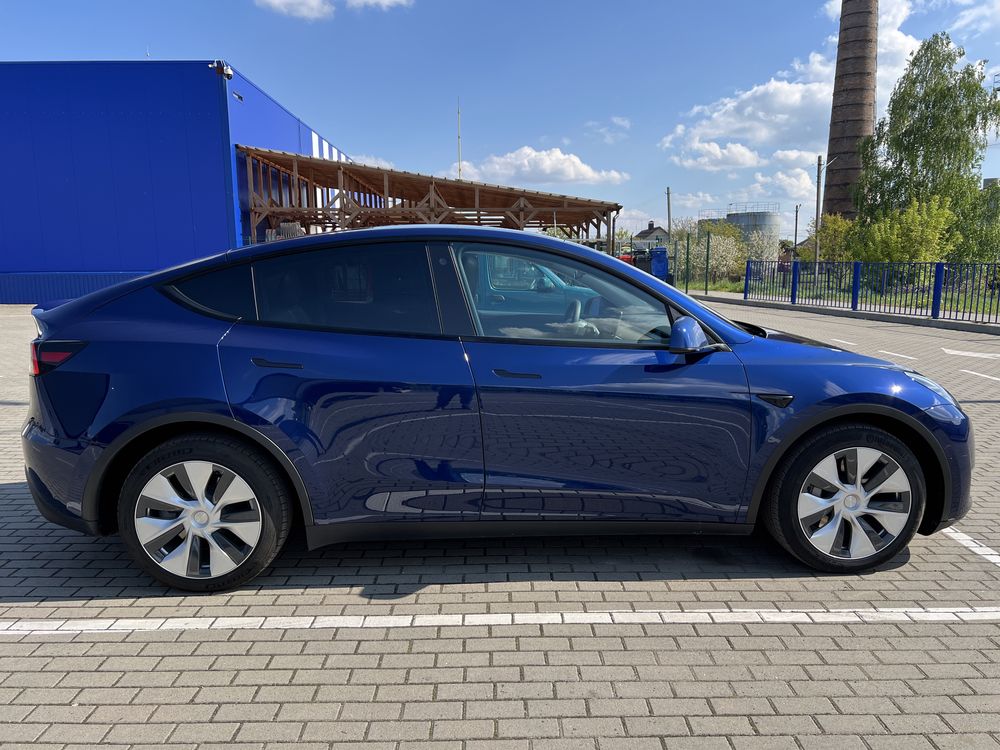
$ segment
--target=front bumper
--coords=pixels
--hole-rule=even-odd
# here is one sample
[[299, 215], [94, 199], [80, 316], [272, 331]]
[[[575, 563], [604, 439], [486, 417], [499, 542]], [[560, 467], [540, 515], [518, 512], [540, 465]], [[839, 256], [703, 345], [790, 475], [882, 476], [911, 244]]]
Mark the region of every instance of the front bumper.
[[958, 406], [934, 406], [922, 413], [922, 421], [930, 430], [944, 454], [945, 471], [944, 475], [945, 503], [939, 518], [933, 519], [926, 518], [920, 528], [921, 534], [930, 534], [951, 526], [965, 516], [971, 507], [971, 481], [975, 458], [975, 444], [971, 420]]

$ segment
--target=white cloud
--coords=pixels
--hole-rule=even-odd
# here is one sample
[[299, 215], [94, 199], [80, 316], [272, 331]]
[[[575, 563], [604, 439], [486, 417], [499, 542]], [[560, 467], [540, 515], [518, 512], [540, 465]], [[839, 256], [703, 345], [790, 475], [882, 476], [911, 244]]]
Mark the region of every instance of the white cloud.
[[913, 7], [911, 0], [881, 0], [879, 8], [879, 32], [877, 86], [877, 105], [880, 115], [884, 112], [895, 84], [905, 70], [911, 54], [919, 47], [920, 40], [902, 31], [899, 27], [910, 17]]
[[815, 196], [815, 184], [811, 176], [805, 169], [795, 168], [790, 170], [775, 172], [771, 179], [775, 187], [790, 199], [797, 201], [804, 201]]
[[276, 11], [283, 14], [308, 20], [317, 20], [332, 17], [335, 8], [330, 0], [255, 0], [256, 4], [260, 7]]
[[[271, 10], [294, 17], [312, 21], [329, 18], [333, 16], [335, 8], [333, 0], [254, 0], [257, 6]], [[346, 0], [346, 7], [353, 9], [360, 9], [371, 7], [387, 10], [394, 7], [407, 6], [411, 5], [414, 0]]]
[[596, 121], [590, 121], [585, 123], [585, 127], [593, 134], [601, 138], [607, 145], [612, 145], [628, 137], [628, 131], [631, 127], [631, 122], [629, 118], [621, 116], [611, 116], [609, 123], [604, 123]]
[[798, 149], [782, 149], [774, 152], [771, 158], [784, 164], [797, 165], [804, 165], [815, 161], [818, 154], [815, 152]]
[[389, 169], [394, 169], [395, 166], [393, 162], [377, 156], [362, 154], [352, 155], [351, 158], [353, 162], [365, 165]]
[[707, 208], [716, 205], [720, 202], [719, 198], [709, 193], [702, 191], [698, 191], [693, 193], [678, 193], [672, 195], [672, 203], [681, 208]]
[[394, 7], [408, 6], [412, 4], [412, 0], [346, 0], [346, 6], [353, 9], [369, 7], [376, 7], [383, 10], [387, 10]]
[[950, 29], [954, 34], [964, 34], [970, 37], [974, 38], [994, 29], [1000, 29], [1000, 0], [983, 0], [961, 11], [956, 18]]
[[688, 142], [711, 141], [730, 139], [742, 141], [758, 147], [814, 144], [825, 142], [832, 94], [832, 81], [820, 82], [793, 81], [773, 79], [730, 97], [725, 97], [707, 105], [700, 105], [689, 112], [697, 119], [694, 124], [685, 128], [684, 135]]
[[[792, 71], [783, 71], [781, 77], [788, 77], [795, 73], [799, 80], [810, 82], [827, 82], [833, 80], [835, 72], [835, 58], [813, 51], [804, 62], [797, 58], [792, 63]], [[836, 45], [838, 37], [834, 36], [827, 40], [828, 44]]]
[[[619, 184], [629, 179], [629, 173], [616, 170], [599, 170], [585, 163], [575, 154], [565, 153], [559, 148], [537, 150], [529, 146], [523, 146], [518, 149], [499, 156], [493, 154], [477, 164], [464, 160], [462, 164], [463, 178], [478, 181], [501, 183], [554, 183], [569, 182], [593, 184], [598, 183]], [[449, 174], [457, 177], [458, 163], [452, 165]]]
[[676, 125], [670, 133], [662, 138], [659, 143], [660, 148], [665, 150], [671, 148], [679, 139], [683, 137], [686, 131], [686, 126], [681, 123]]
[[757, 152], [740, 143], [734, 142], [727, 143], [723, 146], [713, 141], [703, 142], [696, 139], [688, 141], [682, 154], [670, 157], [673, 162], [688, 169], [699, 169], [709, 171], [718, 171], [736, 168], [747, 168], [761, 166], [767, 163]]

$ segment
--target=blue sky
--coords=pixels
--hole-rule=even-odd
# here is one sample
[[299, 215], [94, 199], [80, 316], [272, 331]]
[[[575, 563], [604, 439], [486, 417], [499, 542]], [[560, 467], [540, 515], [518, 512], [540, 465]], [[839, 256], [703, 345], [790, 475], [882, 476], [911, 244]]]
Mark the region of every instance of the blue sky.
[[[503, 0], [173, 0], [166, 2], [48, 0], [44, 3], [6, 3], [0, 11], [0, 49], [5, 60], [144, 59], [224, 58], [351, 156], [424, 173], [455, 174], [455, 99], [462, 97], [463, 177], [614, 200], [626, 206], [619, 223], [637, 230], [650, 218], [664, 222], [664, 188], [673, 188], [675, 217], [740, 201], [780, 202], [789, 235], [794, 204], [802, 203], [807, 214], [814, 196], [815, 154], [825, 152], [839, 4], [838, 0], [703, 0], [694, 3], [675, 0]], [[883, 107], [911, 49], [932, 32], [949, 29], [972, 58], [990, 58], [989, 70], [1000, 73], [1000, 0], [881, 0], [879, 102]], [[1000, 145], [989, 148], [984, 174], [1000, 177]]]

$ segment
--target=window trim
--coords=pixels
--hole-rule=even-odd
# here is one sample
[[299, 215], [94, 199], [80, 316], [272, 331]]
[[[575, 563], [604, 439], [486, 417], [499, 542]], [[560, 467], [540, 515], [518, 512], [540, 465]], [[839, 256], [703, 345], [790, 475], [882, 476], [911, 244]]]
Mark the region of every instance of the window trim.
[[[217, 265], [178, 277], [162, 283], [155, 287], [159, 292], [172, 301], [191, 311], [216, 319], [231, 322], [248, 321], [248, 318], [232, 315], [216, 309], [208, 307], [188, 296], [179, 289], [178, 285], [196, 278], [231, 269], [238, 268], [246, 263], [234, 263], [224, 262]], [[255, 316], [257, 313], [257, 303], [253, 285], [253, 273], [252, 265], [250, 270], [251, 284], [251, 292], [253, 296]]]
[[[345, 334], [369, 335], [459, 341], [480, 341], [494, 343], [580, 347], [570, 342], [538, 340], [533, 341], [504, 338], [493, 339], [476, 335], [440, 334], [407, 334], [400, 332], [383, 332], [323, 327], [314, 327], [298, 324], [273, 324], [245, 318], [234, 318], [215, 311], [198, 309], [193, 301], [189, 303], [182, 295], [169, 291], [172, 286], [189, 278], [224, 268], [250, 264], [272, 258], [349, 246], [356, 247], [393, 242], [402, 243], [424, 244], [425, 248], [435, 243], [447, 247], [456, 274], [460, 273], [452, 247], [454, 243], [471, 241], [452, 237], [431, 235], [419, 239], [375, 238], [349, 240], [332, 237], [330, 242], [315, 247], [311, 246], [283, 249], [269, 248], [251, 256], [232, 261], [228, 256], [220, 263], [163, 281], [158, 286], [159, 291], [183, 306], [197, 313], [218, 319], [266, 327], [321, 331]], [[530, 250], [570, 259], [611, 275], [642, 290], [673, 308], [680, 314], [697, 320], [709, 337], [716, 343], [725, 345], [725, 351], [733, 351], [722, 337], [698, 315], [691, 312], [662, 293], [622, 273], [617, 269], [609, 268], [560, 248], [540, 247], [503, 238], [491, 238], [481, 244]], [[617, 344], [612, 343], [609, 348], [635, 348], [649, 350], [667, 350], [665, 346]], [[471, 315], [470, 303], [460, 276], [455, 276], [459, 281], [459, 290]], [[597, 342], [591, 342], [589, 346], [597, 346]], [[256, 294], [254, 289], [255, 308]]]
[[[547, 248], [540, 248], [518, 243], [492, 240], [470, 244], [489, 246], [506, 247], [556, 256], [571, 260], [612, 276], [626, 284], [637, 288], [662, 303], [675, 314], [674, 320], [681, 315], [695, 319], [713, 342], [725, 346], [717, 351], [731, 351], [731, 347], [709, 326], [700, 317], [689, 312], [662, 294], [612, 269], [606, 268], [569, 252]], [[635, 343], [605, 341], [557, 339], [525, 339], [480, 335], [476, 326], [476, 334], [471, 336], [461, 336], [462, 341], [540, 346], [558, 346], [566, 348], [593, 348], [656, 351], [669, 351], [669, 344]], [[469, 297], [464, 278], [460, 276], [461, 282], [460, 287], [473, 318], [473, 325], [478, 318], [473, 311], [473, 302]], [[447, 242], [457, 272], [461, 273], [454, 244], [470, 241], [452, 239]]]

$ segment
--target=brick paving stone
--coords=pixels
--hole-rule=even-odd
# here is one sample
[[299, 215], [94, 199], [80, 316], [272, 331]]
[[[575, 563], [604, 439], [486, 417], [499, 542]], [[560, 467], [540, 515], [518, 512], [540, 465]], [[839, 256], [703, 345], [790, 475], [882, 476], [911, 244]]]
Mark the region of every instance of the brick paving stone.
[[[512, 613], [535, 614], [657, 610], [1000, 606], [1000, 568], [944, 535], [915, 539], [908, 553], [866, 576], [826, 577], [804, 569], [763, 538], [679, 537], [575, 537], [355, 543], [312, 552], [289, 548], [258, 580], [239, 591], [194, 597], [157, 587], [131, 564], [117, 538], [90, 539], [43, 521], [32, 505], [24, 481], [18, 436], [27, 400], [25, 354], [33, 329], [25, 306], [0, 307], [0, 543], [0, 619], [224, 617], [289, 617], [261, 630], [202, 630], [28, 635], [0, 630], [0, 746], [52, 747], [291, 748], [390, 750], [591, 750], [696, 748], [700, 750], [956, 748], [1000, 748], [1000, 624], [993, 622], [838, 623], [646, 622], [580, 622], [503, 625]], [[1000, 391], [994, 381], [960, 372], [963, 368], [1000, 378], [1000, 361], [945, 355], [943, 349], [1000, 353], [1000, 337], [728, 305], [719, 310], [733, 317], [822, 340], [854, 340], [860, 353], [899, 352], [917, 358], [903, 362], [944, 384], [965, 404], [976, 429], [977, 461], [973, 481], [973, 510], [958, 528], [981, 543], [1000, 550]], [[418, 627], [359, 628], [357, 617], [425, 617]], [[301, 618], [340, 618], [331, 629], [303, 629]], [[478, 616], [465, 626], [433, 618], [464, 613]]]

